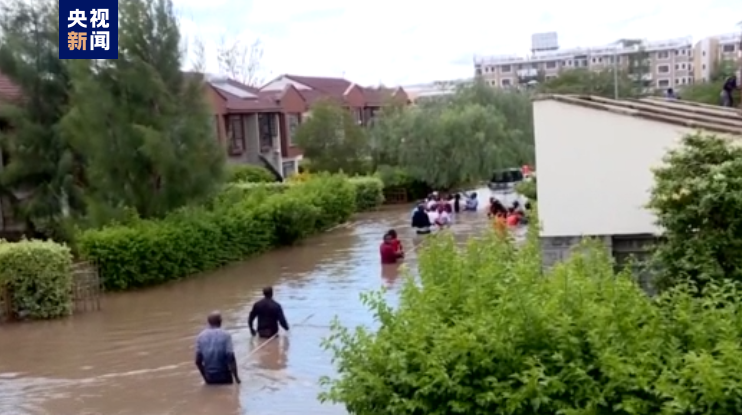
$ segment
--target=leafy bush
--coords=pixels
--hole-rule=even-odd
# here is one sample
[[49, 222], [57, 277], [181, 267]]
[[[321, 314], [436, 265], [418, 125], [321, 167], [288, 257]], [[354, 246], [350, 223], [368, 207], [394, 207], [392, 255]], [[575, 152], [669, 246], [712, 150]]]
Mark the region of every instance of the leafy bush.
[[128, 226], [112, 226], [100, 229], [84, 231], [77, 238], [78, 250], [83, 257], [98, 264], [106, 289], [115, 290], [148, 286], [187, 276], [191, 274], [212, 269], [270, 249], [278, 245], [290, 244], [305, 236], [328, 228], [348, 219], [355, 210], [355, 187], [346, 177], [321, 175], [303, 184], [283, 187], [281, 191], [271, 193], [268, 189], [277, 190], [278, 186], [255, 186], [244, 192], [242, 198], [237, 197], [239, 190], [231, 190], [231, 195], [210, 207], [186, 208], [172, 213], [163, 220], [140, 220]]
[[253, 194], [269, 195], [282, 193], [292, 185], [292, 183], [281, 182], [267, 183], [256, 183], [242, 182], [240, 183], [231, 183], [225, 186], [223, 190], [214, 196], [207, 206], [212, 207], [220, 205], [226, 205], [240, 202], [246, 197]]
[[537, 183], [535, 178], [524, 181], [520, 183], [516, 186], [516, 192], [524, 196], [528, 199], [533, 201], [537, 201]]
[[70, 315], [73, 310], [73, 300], [72, 296], [73, 282], [71, 267], [72, 259], [70, 249], [66, 246], [49, 241], [25, 240], [17, 243], [0, 242], [0, 286], [7, 286], [11, 295], [11, 305], [13, 313], [17, 316], [39, 319], [47, 319]]
[[307, 181], [311, 179], [312, 178], [312, 174], [310, 172], [306, 171], [302, 171], [289, 177], [288, 181], [294, 183], [302, 183]]
[[434, 190], [431, 186], [425, 183], [415, 179], [404, 169], [399, 167], [393, 167], [385, 165], [380, 165], [377, 170], [376, 175], [380, 178], [384, 185], [384, 193], [404, 188], [410, 201], [425, 198]]
[[711, 281], [726, 278], [742, 281], [742, 198], [742, 148], [722, 138], [711, 135], [694, 134], [684, 137], [680, 147], [668, 153], [663, 166], [654, 170], [655, 186], [652, 191], [649, 206], [656, 213], [659, 225], [664, 229], [663, 240], [656, 250], [656, 257], [658, 274], [656, 284], [661, 290], [682, 282], [689, 278], [701, 287]]
[[382, 181], [375, 177], [356, 177], [351, 179], [351, 183], [356, 187], [356, 208], [359, 212], [376, 208], [384, 202], [384, 196], [383, 191], [384, 185]]
[[334, 354], [339, 377], [321, 380], [329, 388], [320, 398], [342, 404], [355, 415], [408, 414], [532, 415], [537, 414], [717, 414], [738, 412], [742, 347], [738, 339], [742, 336], [742, 298], [737, 288], [727, 284], [713, 284], [706, 297], [697, 298], [689, 286], [680, 286], [655, 299], [646, 296], [628, 271], [616, 274], [605, 249], [592, 244], [543, 276], [537, 236], [533, 235], [521, 249], [493, 234], [472, 241], [460, 252], [449, 234], [431, 236], [419, 253], [419, 282], [409, 277], [403, 287], [396, 308], [387, 304], [383, 293], [365, 294], [363, 299], [377, 319], [378, 330], [341, 328], [335, 321], [332, 336], [324, 343]]
[[247, 164], [230, 164], [228, 167], [228, 182], [233, 183], [241, 183], [245, 182], [254, 183], [269, 183], [277, 181], [275, 175], [267, 169], [263, 167]]

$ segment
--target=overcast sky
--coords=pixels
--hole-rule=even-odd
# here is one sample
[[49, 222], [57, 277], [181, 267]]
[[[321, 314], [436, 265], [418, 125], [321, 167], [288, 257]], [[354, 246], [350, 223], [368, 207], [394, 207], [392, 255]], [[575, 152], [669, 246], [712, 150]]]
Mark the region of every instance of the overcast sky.
[[691, 36], [696, 40], [711, 35], [737, 31], [742, 15], [738, 0], [711, 0], [704, 2], [681, 2], [670, 0], [626, 0], [603, 3], [585, 0], [550, 0], [510, 1], [462, 0], [435, 3], [416, 0], [375, 0], [371, 2], [340, 0], [174, 0], [182, 21], [183, 34], [189, 39], [201, 38], [207, 49], [207, 69], [217, 71], [215, 51], [220, 39], [242, 39], [248, 43], [259, 37], [265, 45], [263, 64], [267, 76], [288, 74], [323, 76], [343, 76], [358, 83], [396, 85], [471, 77], [473, 72], [472, 55], [511, 54], [523, 55], [528, 52], [532, 33], [557, 31], [561, 47], [600, 46], [622, 38], [643, 38], [657, 40]]

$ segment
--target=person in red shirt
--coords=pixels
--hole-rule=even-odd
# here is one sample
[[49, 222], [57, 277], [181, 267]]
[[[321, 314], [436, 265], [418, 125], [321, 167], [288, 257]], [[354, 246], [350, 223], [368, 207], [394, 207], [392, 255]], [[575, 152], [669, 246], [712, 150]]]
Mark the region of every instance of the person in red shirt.
[[388, 231], [388, 236], [389, 234], [392, 238], [392, 242], [394, 246], [395, 252], [397, 252], [400, 257], [404, 257], [404, 252], [403, 247], [400, 240], [399, 241], [398, 236], [396, 230], [392, 229]]
[[515, 227], [519, 225], [520, 221], [520, 218], [518, 214], [514, 208], [510, 208], [506, 221], [507, 225], [511, 227]]
[[402, 256], [396, 249], [393, 241], [393, 237], [388, 233], [384, 234], [384, 239], [380, 246], [380, 255], [382, 264], [393, 264], [397, 262]]

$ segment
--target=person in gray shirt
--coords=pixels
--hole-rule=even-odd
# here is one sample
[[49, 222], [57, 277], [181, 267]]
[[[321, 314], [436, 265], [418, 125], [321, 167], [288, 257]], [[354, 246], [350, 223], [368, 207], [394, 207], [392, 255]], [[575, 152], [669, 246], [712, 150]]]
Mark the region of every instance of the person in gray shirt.
[[207, 317], [208, 328], [204, 329], [198, 336], [196, 340], [196, 348], [195, 363], [204, 380], [207, 385], [221, 385], [237, 383], [241, 383], [238, 373], [231, 335], [221, 328], [222, 322], [222, 318], [220, 312], [213, 312]]

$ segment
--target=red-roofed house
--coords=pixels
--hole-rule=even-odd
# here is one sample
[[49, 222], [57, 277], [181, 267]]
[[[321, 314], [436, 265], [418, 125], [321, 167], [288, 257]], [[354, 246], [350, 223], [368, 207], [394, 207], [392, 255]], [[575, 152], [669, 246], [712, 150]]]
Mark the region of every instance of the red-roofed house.
[[282, 75], [260, 88], [261, 91], [271, 91], [280, 90], [289, 84], [299, 91], [310, 106], [317, 100], [323, 98], [330, 98], [335, 99], [348, 109], [352, 111], [359, 124], [366, 125], [373, 119], [376, 113], [389, 99], [398, 100], [405, 103], [409, 103], [409, 98], [402, 87], [394, 89], [380, 87], [374, 88], [361, 86], [343, 78], [317, 77], [312, 77], [292, 75]]
[[293, 140], [296, 129], [309, 114], [311, 105], [320, 99], [333, 99], [351, 111], [359, 124], [366, 125], [371, 121], [380, 107], [390, 98], [408, 103], [408, 97], [403, 89], [370, 88], [362, 87], [342, 78], [326, 78], [283, 75], [269, 82], [259, 89], [249, 87], [238, 82], [224, 78], [207, 77], [208, 93], [213, 104], [219, 139], [226, 147], [231, 161], [266, 165], [284, 178], [298, 172], [298, 165], [303, 156], [301, 149], [297, 147]]

